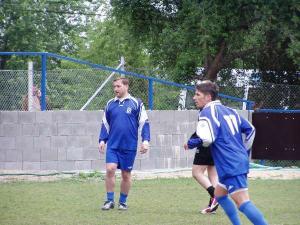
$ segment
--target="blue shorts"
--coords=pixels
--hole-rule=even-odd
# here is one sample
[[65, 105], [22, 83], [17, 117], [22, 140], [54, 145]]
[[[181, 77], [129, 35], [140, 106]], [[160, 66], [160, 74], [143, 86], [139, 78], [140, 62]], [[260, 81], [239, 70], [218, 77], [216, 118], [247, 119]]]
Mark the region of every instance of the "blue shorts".
[[117, 168], [122, 170], [131, 171], [133, 168], [134, 163], [137, 151], [118, 149], [107, 149], [106, 154], [106, 163], [113, 163], [117, 164]]
[[236, 175], [238, 176], [229, 177], [224, 179], [220, 179], [218, 184], [223, 188], [227, 190], [229, 194], [233, 194], [236, 192], [244, 190], [247, 190], [248, 188], [247, 174]]

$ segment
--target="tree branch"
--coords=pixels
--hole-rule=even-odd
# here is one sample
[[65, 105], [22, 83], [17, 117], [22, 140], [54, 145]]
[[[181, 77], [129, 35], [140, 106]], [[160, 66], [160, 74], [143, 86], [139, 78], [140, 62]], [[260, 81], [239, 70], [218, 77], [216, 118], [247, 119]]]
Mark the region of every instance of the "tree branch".
[[252, 48], [248, 49], [239, 51], [233, 52], [224, 57], [223, 64], [223, 66], [227, 66], [228, 65], [234, 60], [240, 58], [238, 59], [242, 59], [246, 56], [257, 52], [257, 48]]

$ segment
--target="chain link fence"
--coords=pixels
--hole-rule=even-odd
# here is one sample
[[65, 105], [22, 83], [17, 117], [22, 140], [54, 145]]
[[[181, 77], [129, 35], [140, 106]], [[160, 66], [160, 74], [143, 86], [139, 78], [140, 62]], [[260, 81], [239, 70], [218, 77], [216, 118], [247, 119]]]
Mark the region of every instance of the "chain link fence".
[[[47, 104], [47, 110], [80, 110], [99, 87], [107, 78], [111, 72], [95, 69], [68, 69], [66, 70], [51, 70], [47, 71], [47, 85], [46, 83], [47, 96], [46, 100]], [[0, 70], [0, 83], [1, 87], [0, 94], [0, 110], [28, 110], [23, 106], [26, 105], [28, 88], [28, 71]], [[194, 94], [194, 90], [188, 90], [172, 86], [168, 86], [162, 83], [154, 82], [153, 87], [153, 109], [158, 110], [195, 109], [192, 98]], [[99, 110], [104, 108], [107, 101], [113, 97], [112, 81], [121, 74], [116, 73], [107, 83], [101, 91], [96, 96], [84, 110]], [[148, 109], [149, 107], [148, 103], [149, 93], [148, 80], [135, 77], [128, 77], [130, 82], [130, 93], [134, 96], [141, 98]], [[37, 71], [34, 74], [34, 85], [40, 89], [41, 73]], [[241, 109], [241, 103], [227, 99], [224, 99], [227, 105], [234, 106]]]
[[[112, 72], [98, 69], [62, 69], [58, 70], [48, 70], [46, 87], [47, 95], [47, 110], [80, 110], [99, 87], [107, 78]], [[294, 85], [273, 84], [260, 82], [248, 84], [237, 84], [236, 80], [229, 82], [216, 81], [219, 85], [221, 94], [220, 98], [223, 104], [238, 109], [245, 109], [245, 103], [236, 100], [236, 98], [250, 100], [254, 102], [254, 109], [300, 110], [300, 86]], [[24, 107], [28, 90], [28, 74], [27, 70], [0, 70], [0, 110], [27, 110]], [[171, 86], [157, 82], [153, 82], [153, 109], [160, 110], [195, 109], [192, 98], [194, 94], [194, 90]], [[112, 86], [112, 80], [121, 75], [116, 72], [103, 88], [87, 106], [84, 110], [99, 110], [104, 108], [107, 101], [114, 96]], [[130, 83], [130, 93], [134, 96], [141, 98], [148, 109], [149, 90], [148, 80], [132, 76], [128, 76]], [[41, 80], [41, 71], [34, 71], [34, 85], [39, 89]], [[233, 96], [234, 98], [226, 96]]]

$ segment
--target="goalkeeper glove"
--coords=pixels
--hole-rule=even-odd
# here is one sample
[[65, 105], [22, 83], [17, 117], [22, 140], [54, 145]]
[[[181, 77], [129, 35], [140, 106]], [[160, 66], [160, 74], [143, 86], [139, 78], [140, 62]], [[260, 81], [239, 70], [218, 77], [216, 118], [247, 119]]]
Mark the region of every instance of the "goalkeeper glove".
[[189, 149], [192, 149], [197, 147], [201, 145], [202, 145], [202, 140], [199, 138], [191, 138], [189, 139], [187, 144]]

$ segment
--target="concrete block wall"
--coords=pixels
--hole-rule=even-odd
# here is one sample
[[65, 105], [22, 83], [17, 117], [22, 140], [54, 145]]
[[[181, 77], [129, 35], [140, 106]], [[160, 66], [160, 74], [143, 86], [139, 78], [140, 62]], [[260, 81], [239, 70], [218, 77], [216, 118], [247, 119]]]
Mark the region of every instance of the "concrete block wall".
[[[103, 112], [104, 111], [57, 111], [35, 112], [9, 111], [0, 111], [0, 170], [54, 170], [61, 171], [84, 170], [105, 170], [105, 155], [100, 155], [98, 149], [98, 138]], [[183, 145], [195, 130], [197, 122], [198, 111], [157, 111], [148, 111], [148, 116], [150, 121], [151, 133], [150, 151], [143, 155], [138, 153], [135, 163], [134, 169], [138, 170], [165, 169], [191, 167], [194, 156], [194, 151], [184, 151]], [[249, 120], [248, 111], [241, 112], [239, 112]]]

